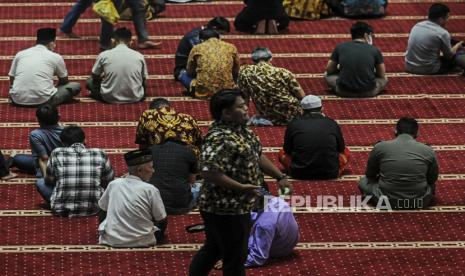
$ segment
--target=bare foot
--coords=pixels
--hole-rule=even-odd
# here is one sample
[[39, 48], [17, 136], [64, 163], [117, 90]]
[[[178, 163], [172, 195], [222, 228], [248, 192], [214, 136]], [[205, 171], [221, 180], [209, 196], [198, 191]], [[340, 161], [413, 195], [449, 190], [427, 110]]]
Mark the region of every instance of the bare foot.
[[221, 260], [220, 260], [214, 265], [214, 269], [217, 270], [222, 270], [223, 265], [223, 261]]
[[258, 22], [255, 32], [255, 34], [262, 35], [260, 34], [265, 34], [266, 28], [266, 20], [262, 20]]
[[0, 179], [4, 181], [12, 179], [18, 176], [16, 175], [18, 174], [10, 172], [9, 174], [0, 178]]
[[268, 20], [267, 23], [267, 34], [279, 34], [278, 27], [277, 29], [277, 24], [275, 20]]

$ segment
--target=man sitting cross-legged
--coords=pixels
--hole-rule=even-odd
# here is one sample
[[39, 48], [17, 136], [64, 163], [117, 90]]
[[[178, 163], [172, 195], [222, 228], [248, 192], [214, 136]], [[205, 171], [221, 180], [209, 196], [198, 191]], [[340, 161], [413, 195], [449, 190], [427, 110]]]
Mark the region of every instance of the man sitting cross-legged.
[[288, 27], [290, 20], [284, 9], [283, 4], [281, 0], [244, 0], [245, 6], [241, 12], [236, 15], [234, 23], [236, 30], [246, 32], [253, 32], [256, 34], [277, 34]]
[[322, 106], [320, 97], [310, 95], [306, 95], [301, 102], [304, 112], [302, 116], [293, 120], [288, 126], [285, 133], [283, 149], [279, 152], [279, 160], [292, 177], [300, 179], [330, 179], [335, 178], [341, 175], [348, 161], [349, 155], [349, 151], [345, 144], [341, 130], [338, 124], [332, 119], [326, 116], [322, 112]]
[[387, 79], [385, 73], [385, 67], [382, 54], [379, 49], [373, 46], [373, 28], [364, 22], [357, 22], [352, 25], [351, 30], [352, 41], [341, 43], [336, 46], [332, 53], [326, 69], [325, 79], [329, 87], [333, 93], [341, 97], [374, 97], [382, 92], [387, 83]]
[[77, 126], [67, 126], [63, 130], [60, 136], [61, 140], [65, 146], [57, 148], [52, 152], [48, 161], [45, 181], [37, 181], [37, 187], [39, 192], [46, 201], [50, 203], [51, 209], [54, 214], [62, 216], [84, 216], [96, 214], [99, 211], [98, 202], [103, 192], [104, 188], [113, 178], [114, 174], [109, 161], [105, 153], [99, 149], [85, 147], [85, 135], [83, 130]]
[[145, 97], [146, 89], [146, 79], [148, 76], [147, 67], [143, 54], [129, 48], [132, 42], [131, 37], [131, 31], [126, 28], [118, 28], [114, 33], [114, 41], [113, 39], [114, 48], [100, 53], [92, 69], [92, 75], [87, 81], [87, 87], [90, 91], [90, 96], [95, 99], [109, 103], [128, 103], [139, 102]]
[[163, 239], [163, 234], [167, 225], [166, 214], [161, 196], [157, 188], [147, 182], [151, 177], [153, 172], [152, 155], [149, 149], [144, 150], [137, 150], [126, 153], [124, 157], [129, 173], [126, 177], [117, 179], [110, 183], [99, 201], [99, 205], [103, 211], [107, 212], [106, 217], [99, 226], [99, 243], [116, 247], [145, 247], [154, 245]]
[[416, 120], [412, 118], [404, 117], [397, 122], [395, 134], [396, 138], [392, 140], [379, 142], [375, 145], [369, 156], [365, 176], [360, 179], [359, 187], [364, 196], [371, 196], [371, 202], [386, 208], [389, 200], [389, 207], [396, 209], [412, 209], [428, 207], [432, 202], [434, 198], [435, 188], [435, 183], [438, 177], [438, 166], [435, 154], [431, 147], [416, 141], [418, 130], [418, 124]]
[[[37, 31], [37, 45], [33, 47], [18, 52], [14, 58], [9, 72], [10, 82], [10, 87], [9, 96], [14, 104], [22, 106], [37, 106], [46, 103], [55, 106], [71, 101], [80, 91], [80, 83], [68, 82], [68, 74], [63, 57], [54, 52], [56, 45], [56, 30], [52, 28], [42, 28]], [[55, 88], [53, 77], [58, 76], [58, 82]]]
[[465, 70], [465, 53], [463, 47], [463, 41], [457, 41], [452, 39], [449, 33], [445, 28], [447, 20], [448, 22], [450, 10], [448, 6], [440, 3], [435, 3], [429, 8], [428, 20], [422, 21], [416, 24], [410, 32], [405, 60], [406, 70], [411, 73], [425, 75], [446, 73], [451, 70], [457, 65]]
[[284, 68], [275, 67], [271, 64], [272, 54], [267, 48], [259, 47], [254, 50], [251, 55], [255, 64], [251, 65], [244, 65], [240, 67], [238, 82], [238, 87], [245, 93], [247, 98], [250, 96], [254, 102], [259, 114], [252, 118], [252, 124], [257, 124], [261, 118], [271, 122], [274, 125], [284, 125], [296, 117], [301, 115], [302, 111], [300, 101], [305, 95], [302, 89], [292, 73]]

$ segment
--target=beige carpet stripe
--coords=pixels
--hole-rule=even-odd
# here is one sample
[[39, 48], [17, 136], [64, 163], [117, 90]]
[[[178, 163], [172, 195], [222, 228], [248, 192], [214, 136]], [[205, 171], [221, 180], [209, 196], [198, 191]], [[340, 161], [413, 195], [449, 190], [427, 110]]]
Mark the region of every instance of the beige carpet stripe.
[[[328, 53], [273, 53], [273, 58], [329, 58], [332, 53], [326, 52]], [[66, 60], [95, 60], [97, 57], [97, 55], [61, 55]], [[176, 58], [174, 54], [144, 54], [144, 57], [146, 60], [151, 59], [172, 59]], [[383, 57], [403, 57], [405, 54], [405, 52], [383, 52]], [[14, 55], [4, 55], [0, 56], [0, 60], [12, 60], [14, 57]], [[249, 53], [243, 53], [239, 54], [240, 58], [247, 59], [251, 58]]]
[[[389, 211], [377, 209], [373, 207], [362, 208], [342, 207], [292, 207], [293, 213], [300, 214], [317, 214], [326, 213], [330, 214], [339, 213], [349, 213], [353, 214], [366, 213], [385, 214], [387, 213], [391, 214], [396, 213], [460, 213], [465, 212], [465, 206], [434, 206], [426, 209], [410, 210], [397, 210]], [[50, 210], [0, 210], [0, 217], [49, 217], [54, 216]], [[194, 211], [187, 214], [189, 215], [199, 215], [199, 211]]]
[[[392, 73], [386, 73], [386, 77], [390, 77], [407, 78], [405, 77], [414, 78], [419, 78], [432, 77], [429, 75], [416, 75], [404, 72], [396, 72]], [[293, 75], [298, 79], [310, 79], [323, 78], [324, 73], [298, 73]], [[175, 80], [172, 74], [168, 75], [149, 75], [147, 79], [152, 80]], [[77, 76], [79, 75], [73, 75], [68, 77], [70, 81], [85, 81], [90, 76], [86, 75]], [[462, 74], [458, 73], [453, 74], [435, 75], [436, 78], [451, 77], [462, 77]], [[9, 76], [0, 76], [0, 81], [9, 81]]]
[[[113, 248], [105, 246], [95, 245], [29, 245], [7, 246], [0, 246], [0, 253], [86, 253], [91, 253], [104, 252], [108, 253], [123, 252], [155, 252], [178, 251], [198, 251], [203, 244], [166, 244], [163, 245], [145, 248]], [[298, 243], [295, 249], [298, 250], [374, 250], [411, 249], [465, 249], [465, 241], [412, 241], [408, 242], [332, 242], [310, 243]]]
[[[85, 122], [59, 122], [63, 125], [77, 125], [81, 127], [133, 127], [137, 126], [138, 122], [134, 121], [129, 121]], [[391, 125], [397, 123], [398, 119], [338, 119], [337, 122], [342, 125]], [[461, 124], [465, 123], [465, 118], [432, 118], [430, 119], [418, 118], [417, 121], [423, 124]], [[37, 122], [0, 122], [0, 128], [33, 128], [39, 126]], [[198, 126], [207, 126], [211, 125], [212, 121], [198, 121]]]
[[[58, 24], [63, 22], [63, 19], [0, 19], [0, 24], [30, 24], [43, 23]], [[149, 21], [150, 22], [180, 23], [181, 22], [193, 22], [204, 23], [210, 21], [211, 17], [186, 18], [176, 17], [171, 18], [157, 18], [153, 20]], [[385, 17], [384, 16], [383, 21], [388, 20], [425, 20], [428, 18], [425, 16], [410, 16], [406, 15], [390, 16], [389, 15]], [[100, 23], [100, 19], [96, 18], [83, 18], [79, 19], [79, 23]], [[465, 15], [453, 15], [449, 17], [449, 20], [461, 20], [465, 19]], [[320, 20], [323, 21], [333, 21], [348, 20], [340, 17], [332, 17], [330, 18]], [[234, 17], [226, 17], [230, 21], [234, 21]]]
[[[318, 95], [322, 100], [329, 101], [350, 101], [357, 100], [355, 101], [366, 100], [416, 100], [431, 99], [435, 100], [446, 99], [448, 100], [453, 99], [465, 99], [465, 94], [448, 94], [407, 94], [381, 95], [371, 98], [367, 99], [353, 98], [342, 98], [337, 96], [331, 95]], [[205, 101], [200, 99], [195, 99], [191, 97], [177, 96], [170, 96], [166, 97], [162, 97], [167, 99], [172, 102], [194, 102]], [[75, 99], [83, 103], [95, 103], [99, 101], [97, 101], [89, 97], [76, 97]], [[10, 98], [0, 97], [0, 104], [6, 104], [10, 103]], [[160, 97], [146, 97], [144, 101], [146, 102], [150, 102], [155, 99]]]
[[[13, 178], [13, 179], [2, 181], [4, 180], [0, 180], [0, 185], [34, 185], [36, 181], [36, 178]], [[439, 181], [460, 181], [465, 180], [465, 174], [440, 174], [438, 178]], [[327, 181], [342, 182], [355, 182], [359, 181], [362, 175], [345, 175], [336, 179], [329, 180]], [[265, 176], [265, 182], [276, 182], [276, 180], [270, 177]], [[289, 179], [289, 181], [294, 182], [299, 181], [297, 182], [302, 182], [302, 180]]]
[[[350, 34], [282, 34], [278, 35], [225, 35], [221, 37], [226, 40], [231, 39], [249, 40], [260, 39], [260, 40], [267, 39], [271, 40], [300, 39], [320, 39], [343, 38], [350, 39]], [[13, 37], [7, 36], [3, 37], [0, 37], [0, 41], [35, 41], [37, 37], [33, 36], [15, 36]], [[408, 38], [409, 33], [376, 33], [376, 38]], [[149, 39], [160, 40], [180, 40], [182, 37], [182, 35], [161, 35], [159, 36], [150, 36]], [[81, 39], [77, 39], [61, 37], [60, 36], [56, 38], [58, 41], [73, 40], [98, 40], [98, 36], [82, 36]], [[465, 33], [459, 32], [461, 33], [451, 33], [451, 36], [456, 37], [464, 37]]]
[[[465, 145], [430, 145], [436, 151], [465, 151]], [[136, 150], [136, 148], [102, 148], [103, 151], [108, 154], [123, 154], [129, 151]], [[347, 146], [351, 152], [370, 152], [373, 147], [371, 146]], [[2, 152], [6, 154], [11, 154], [9, 153], [14, 152], [17, 154], [29, 154], [31, 153], [30, 149], [10, 149], [2, 148]], [[278, 153], [281, 147], [262, 147], [262, 152], [267, 153]]]
[[[71, 6], [75, 3], [71, 2], [39, 2], [37, 3], [0, 3], [0, 7], [49, 7]], [[167, 3], [168, 6], [172, 5], [181, 6], [205, 6], [214, 5], [212, 6], [221, 5], [243, 5], [241, 0], [235, 1], [220, 1], [206, 2], [204, 3], [200, 2], [182, 3], [170, 4], [172, 3]], [[400, 4], [421, 3], [434, 3], [438, 0], [390, 0], [389, 4]], [[440, 2], [444, 3], [460, 3], [464, 0], [446, 0]]]

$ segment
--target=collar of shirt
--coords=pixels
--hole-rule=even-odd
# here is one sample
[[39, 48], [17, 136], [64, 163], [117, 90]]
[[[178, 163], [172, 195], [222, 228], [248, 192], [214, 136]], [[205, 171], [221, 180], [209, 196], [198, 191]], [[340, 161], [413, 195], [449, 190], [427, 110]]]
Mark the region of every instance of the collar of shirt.
[[410, 140], [414, 140], [414, 137], [408, 134], [404, 134], [406, 133], [398, 135], [396, 139], [397, 139], [405, 141]]
[[86, 148], [84, 144], [80, 143], [75, 143], [70, 146], [75, 152], [80, 153], [84, 151], [85, 151]]
[[37, 44], [35, 47], [43, 50], [47, 50], [50, 51], [46, 46], [41, 44]]
[[221, 120], [219, 121], [215, 121], [212, 123], [212, 127], [214, 127], [231, 130], [231, 131], [236, 132], [243, 132], [247, 130], [247, 125], [235, 125], [227, 123]]
[[137, 176], [133, 175], [128, 175], [124, 178], [131, 179], [141, 181], [143, 180]]

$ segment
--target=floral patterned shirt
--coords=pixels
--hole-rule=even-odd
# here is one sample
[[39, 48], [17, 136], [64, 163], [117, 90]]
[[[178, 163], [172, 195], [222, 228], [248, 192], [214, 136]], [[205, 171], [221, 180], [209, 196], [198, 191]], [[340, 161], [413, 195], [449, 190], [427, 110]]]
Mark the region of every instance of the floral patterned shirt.
[[295, 96], [302, 89], [292, 73], [286, 69], [272, 66], [270, 63], [262, 61], [257, 64], [251, 65], [245, 65], [240, 68], [238, 83], [239, 88], [251, 97], [258, 111], [262, 116], [271, 121], [276, 125], [284, 125], [302, 113], [299, 99]]
[[206, 41], [193, 47], [189, 55], [187, 67], [188, 74], [195, 77], [190, 86], [195, 90], [195, 96], [201, 98], [210, 97], [220, 90], [223, 89], [231, 89], [236, 87], [234, 77], [238, 74], [240, 63], [236, 47], [229, 43], [220, 40], [216, 38], [211, 38]]
[[193, 117], [187, 114], [177, 113], [173, 108], [167, 107], [163, 107], [159, 109], [149, 109], [143, 112], [139, 120], [136, 133], [136, 139], [135, 143], [145, 145], [163, 144], [167, 138], [178, 137], [185, 143], [192, 146], [193, 151], [199, 156], [202, 139], [202, 135], [197, 123]]
[[[214, 122], [206, 136], [201, 152], [200, 163], [200, 169], [203, 171], [218, 171], [222, 172], [227, 176], [242, 184], [251, 184], [264, 186], [264, 177], [259, 166], [259, 161], [261, 153], [261, 145], [257, 136], [247, 126], [233, 126], [227, 125], [221, 122]], [[201, 193], [199, 203], [200, 210], [211, 213], [222, 215], [236, 215], [249, 213], [255, 205], [256, 197], [248, 193], [240, 192], [223, 188], [213, 183], [205, 181], [201, 189]]]

